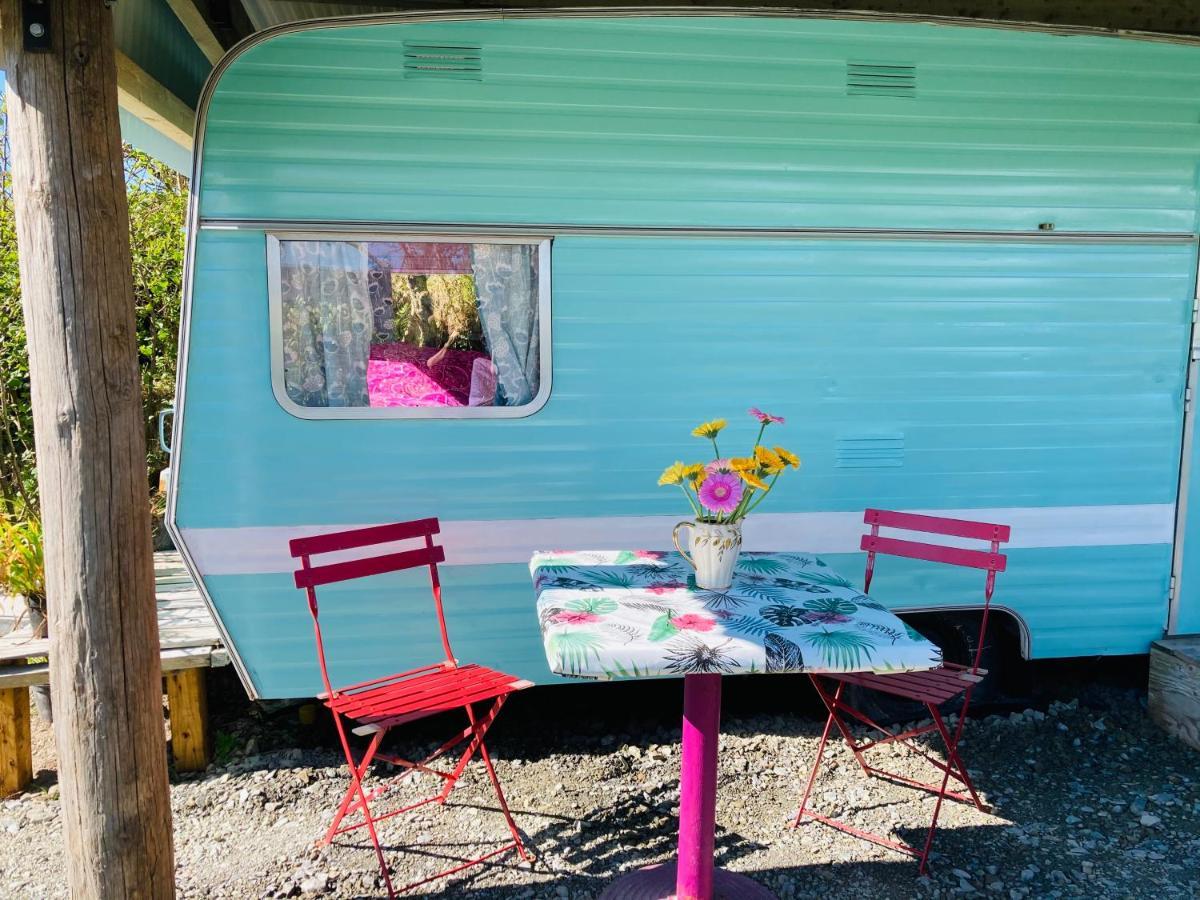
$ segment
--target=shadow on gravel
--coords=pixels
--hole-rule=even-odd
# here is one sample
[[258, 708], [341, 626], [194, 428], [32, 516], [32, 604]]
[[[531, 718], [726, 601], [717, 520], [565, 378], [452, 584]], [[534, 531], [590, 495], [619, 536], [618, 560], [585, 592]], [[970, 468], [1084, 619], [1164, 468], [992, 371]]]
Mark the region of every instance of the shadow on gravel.
[[[633, 797], [626, 797], [608, 806], [591, 811], [579, 817], [554, 816], [552, 823], [532, 833], [521, 830], [522, 838], [539, 860], [545, 855], [544, 848], [554, 847], [556, 853], [573, 871], [560, 882], [573, 890], [584, 890], [583, 885], [592, 884], [600, 889], [622, 869], [622, 864], [648, 865], [673, 855], [677, 843], [678, 813], [675, 797], [668, 788], [664, 787]], [[383, 843], [385, 853], [401, 852], [426, 857], [448, 867], [473, 856], [485, 854], [496, 847], [496, 843], [439, 841], [408, 843], [392, 841]], [[718, 864], [725, 866], [751, 853], [765, 849], [763, 845], [718, 825], [715, 848]], [[490, 867], [517, 868], [516, 856], [510, 856], [465, 877], [455, 884], [455, 895], [466, 891], [473, 881]], [[447, 806], [474, 809], [499, 816], [499, 807], [450, 801]], [[509, 896], [527, 889], [499, 889], [493, 887], [477, 891], [482, 896]], [[373, 846], [368, 842], [338, 841], [340, 846], [371, 851]], [[519, 817], [522, 810], [513, 808], [513, 815]]]
[[[730, 864], [761, 847], [734, 833], [719, 829], [717, 837], [717, 864], [747, 874], [785, 900], [796, 897], [819, 897], [823, 900], [880, 900], [923, 895], [915, 861], [905, 859], [818, 863], [750, 869]], [[522, 897], [552, 898], [560, 895], [579, 900], [597, 897], [612, 881], [640, 866], [663, 862], [670, 856], [674, 846], [673, 820], [657, 828], [648, 842], [645, 835], [627, 835], [637, 846], [636, 859], [624, 859], [625, 866], [618, 866], [618, 856], [625, 855], [625, 850], [604, 840], [580, 847], [579, 853], [599, 853], [587, 863], [571, 860], [582, 869], [547, 882], [512, 886], [478, 886], [477, 881], [491, 868], [514, 868], [516, 863], [500, 862], [456, 877], [451, 896], [484, 900], [510, 900]], [[954, 868], [956, 858], [976, 855], [996, 839], [1000, 826], [987, 825], [939, 831], [940, 857], [937, 873]], [[924, 839], [922, 829], [900, 829], [897, 835], [910, 842]], [[662, 822], [658, 810], [645, 814], [646, 821]], [[544, 830], [531, 841], [550, 836], [550, 830]], [[479, 845], [478, 853], [486, 852], [486, 845]], [[449, 863], [451, 857], [437, 857]]]

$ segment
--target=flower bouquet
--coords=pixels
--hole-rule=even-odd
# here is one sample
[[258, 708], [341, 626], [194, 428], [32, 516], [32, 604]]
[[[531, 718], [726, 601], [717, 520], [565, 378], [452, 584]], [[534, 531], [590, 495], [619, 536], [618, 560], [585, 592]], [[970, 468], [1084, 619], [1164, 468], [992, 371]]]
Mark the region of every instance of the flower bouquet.
[[[718, 436], [728, 424], [723, 418], [700, 424], [691, 434], [712, 442], [714, 458], [711, 462], [687, 464], [678, 461], [667, 467], [659, 479], [659, 485], [679, 485], [691, 507], [696, 519], [679, 523], [673, 531], [675, 546], [696, 571], [695, 584], [703, 589], [724, 590], [730, 586], [734, 567], [742, 544], [741, 521], [762, 502], [786, 469], [799, 467], [801, 459], [783, 447], [768, 447], [760, 443], [767, 427], [774, 423], [783, 424], [783, 419], [752, 407], [748, 412], [760, 422], [760, 428], [750, 455], [742, 457], [721, 457]], [[689, 553], [680, 544], [679, 531], [689, 529]]]

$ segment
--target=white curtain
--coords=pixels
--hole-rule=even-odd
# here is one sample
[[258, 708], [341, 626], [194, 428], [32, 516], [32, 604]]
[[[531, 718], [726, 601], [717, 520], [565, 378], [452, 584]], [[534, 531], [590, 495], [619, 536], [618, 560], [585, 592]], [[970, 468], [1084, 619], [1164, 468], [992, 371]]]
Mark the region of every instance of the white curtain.
[[301, 406], [318, 407], [368, 406], [367, 370], [373, 327], [373, 312], [368, 290], [368, 246], [363, 242], [337, 241], [280, 241], [283, 355], [285, 387], [290, 398]]
[[537, 246], [525, 244], [473, 244], [472, 263], [481, 324], [488, 352], [496, 368], [498, 386], [496, 405], [517, 406], [529, 403], [537, 393], [540, 385], [540, 339], [537, 260]]

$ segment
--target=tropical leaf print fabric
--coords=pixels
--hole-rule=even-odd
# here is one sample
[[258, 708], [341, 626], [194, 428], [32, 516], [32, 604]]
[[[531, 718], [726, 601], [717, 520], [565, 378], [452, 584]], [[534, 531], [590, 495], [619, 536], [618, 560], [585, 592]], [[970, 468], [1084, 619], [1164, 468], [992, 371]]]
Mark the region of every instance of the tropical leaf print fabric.
[[535, 553], [530, 565], [536, 591], [538, 616], [550, 667], [555, 673], [584, 678], [635, 678], [702, 673], [737, 674], [799, 672], [829, 673], [862, 671], [891, 672], [925, 670], [941, 665], [941, 651], [810, 553], [742, 553], [730, 589], [720, 592], [695, 589], [689, 565], [675, 552], [626, 551], [551, 551]]

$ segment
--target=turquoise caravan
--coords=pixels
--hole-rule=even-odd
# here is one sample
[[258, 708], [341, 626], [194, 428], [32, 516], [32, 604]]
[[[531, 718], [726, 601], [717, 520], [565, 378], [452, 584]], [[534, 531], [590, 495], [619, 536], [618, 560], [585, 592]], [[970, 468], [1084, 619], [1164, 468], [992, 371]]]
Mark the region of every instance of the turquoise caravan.
[[[169, 526], [219, 622], [247, 688], [259, 698], [311, 695], [320, 688], [306, 603], [294, 586], [288, 539], [338, 528], [436, 516], [443, 524], [447, 618], [462, 657], [541, 683], [551, 682], [537, 627], [527, 561], [537, 548], [665, 547], [684, 509], [655, 479], [665, 464], [688, 453], [694, 423], [721, 415], [751, 431], [751, 404], [787, 418], [778, 436], [805, 464], [746, 525], [749, 549], [804, 549], [857, 576], [863, 508], [878, 506], [1011, 524], [1014, 542], [996, 601], [1014, 650], [1029, 658], [1142, 653], [1165, 632], [1200, 631], [1200, 514], [1186, 515], [1200, 480], [1193, 477], [1192, 394], [1200, 158], [1200, 47], [1155, 38], [889, 19], [707, 9], [419, 14], [312, 21], [259, 33], [218, 64], [201, 100], [195, 158]], [[427, 591], [395, 575], [394, 590], [350, 584], [325, 603], [323, 621], [359, 648], [337, 676], [346, 682], [438, 657]], [[880, 600], [935, 627], [981, 603], [975, 582], [902, 561], [873, 587]]]

